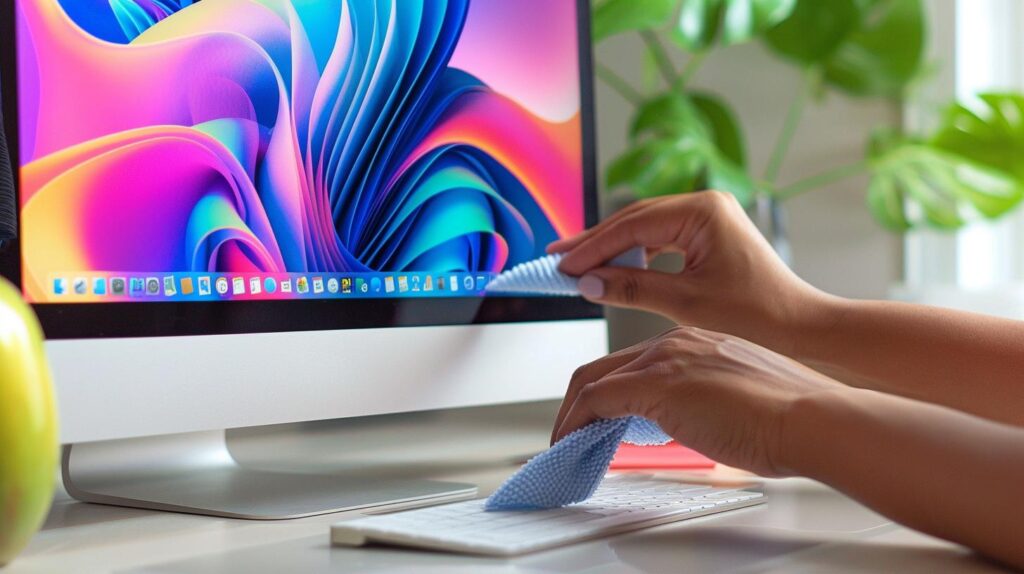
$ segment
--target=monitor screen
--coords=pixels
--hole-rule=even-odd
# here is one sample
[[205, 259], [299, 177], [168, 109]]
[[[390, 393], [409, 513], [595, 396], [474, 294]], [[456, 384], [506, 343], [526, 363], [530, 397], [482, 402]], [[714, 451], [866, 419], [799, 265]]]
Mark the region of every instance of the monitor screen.
[[483, 296], [488, 280], [506, 268], [543, 255], [548, 242], [580, 232], [588, 220], [581, 87], [580, 5], [576, 0], [15, 0], [17, 115], [22, 288], [28, 300], [38, 304], [171, 303], [313, 299], [472, 298]]

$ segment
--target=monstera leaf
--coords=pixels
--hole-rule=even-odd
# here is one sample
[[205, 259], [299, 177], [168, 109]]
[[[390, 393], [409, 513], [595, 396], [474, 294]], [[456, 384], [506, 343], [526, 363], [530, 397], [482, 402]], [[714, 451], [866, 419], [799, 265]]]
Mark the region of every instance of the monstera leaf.
[[692, 52], [706, 50], [720, 35], [722, 43], [727, 45], [741, 43], [749, 40], [788, 17], [796, 5], [796, 0], [683, 0], [674, 37], [684, 48]]
[[602, 0], [595, 3], [592, 18], [592, 35], [595, 42], [611, 36], [630, 31], [657, 28], [667, 23], [677, 4], [678, 0]]
[[631, 134], [634, 143], [628, 151], [611, 163], [607, 173], [607, 184], [610, 189], [628, 185], [641, 198], [689, 192], [704, 188], [713, 188], [733, 193], [742, 203], [749, 203], [754, 194], [754, 185], [742, 165], [744, 151], [738, 125], [726, 106], [716, 98], [703, 94], [693, 97], [669, 92], [641, 106], [634, 121]]
[[922, 67], [926, 37], [923, 6], [921, 0], [862, 0], [862, 18], [860, 27], [851, 34], [827, 63], [824, 76], [827, 83], [848, 93], [856, 95], [898, 97], [902, 95], [907, 85], [918, 76]]
[[976, 213], [991, 219], [1006, 213], [1018, 205], [1024, 196], [1024, 182], [1009, 172], [941, 148], [933, 143], [901, 140], [885, 133], [873, 139], [870, 163], [873, 175], [868, 191], [868, 204], [874, 216], [885, 226], [896, 231], [903, 231], [923, 223], [942, 229], [957, 229]]
[[738, 166], [745, 166], [747, 161], [745, 143], [738, 120], [731, 109], [725, 101], [716, 95], [705, 92], [693, 92], [688, 95], [691, 103], [699, 110], [710, 129], [715, 145], [724, 156]]
[[921, 0], [799, 0], [790, 17], [766, 33], [767, 44], [777, 53], [806, 67], [819, 67], [822, 71], [821, 76], [826, 84], [853, 95], [896, 97], [901, 96], [907, 85], [919, 75], [923, 62], [926, 31], [924, 11]]
[[784, 57], [806, 66], [818, 65], [831, 59], [850, 35], [860, 25], [861, 13], [855, 0], [798, 0], [792, 14], [780, 24], [767, 32], [765, 37], [768, 44], [775, 52]]
[[946, 114], [941, 128], [932, 140], [933, 145], [941, 149], [964, 157], [982, 165], [1008, 172], [1024, 182], [1024, 94], [985, 93], [978, 96], [979, 104], [972, 108], [959, 104], [953, 105]]

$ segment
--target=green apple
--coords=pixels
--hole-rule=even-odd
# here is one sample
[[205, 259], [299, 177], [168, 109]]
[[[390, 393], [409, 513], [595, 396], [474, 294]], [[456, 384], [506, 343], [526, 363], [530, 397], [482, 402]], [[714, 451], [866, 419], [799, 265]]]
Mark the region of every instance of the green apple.
[[42, 330], [30, 307], [23, 301], [20, 292], [0, 277], [0, 567], [10, 562], [38, 530], [46, 516], [53, 497], [59, 443], [55, 402], [50, 372], [44, 353]]

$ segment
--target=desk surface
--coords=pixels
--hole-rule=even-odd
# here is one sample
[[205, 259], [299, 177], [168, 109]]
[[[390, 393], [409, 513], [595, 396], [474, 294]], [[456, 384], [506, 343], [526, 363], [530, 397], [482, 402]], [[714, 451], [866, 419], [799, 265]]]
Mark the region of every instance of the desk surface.
[[[356, 514], [342, 513], [289, 521], [257, 522], [157, 512], [79, 503], [59, 493], [44, 529], [3, 574], [70, 572], [169, 573], [399, 572], [536, 573], [567, 572], [610, 573], [749, 572], [1000, 572], [1004, 571], [961, 548], [900, 527], [827, 487], [801, 478], [766, 482], [770, 499], [766, 505], [700, 518], [512, 559], [481, 558], [378, 547], [363, 549], [333, 548], [328, 543], [328, 525]], [[486, 426], [497, 433], [472, 446], [467, 425], [479, 422], [460, 420], [444, 425], [431, 418], [423, 428], [447, 428], [462, 439], [455, 441], [440, 435], [427, 438], [447, 447], [448, 459], [435, 449], [418, 461], [385, 453], [379, 445], [368, 443], [366, 427], [357, 427], [358, 439], [347, 441], [333, 433], [301, 427], [300, 432], [253, 438], [254, 452], [289, 453], [294, 459], [287, 466], [316, 459], [320, 470], [342, 443], [347, 454], [358, 459], [365, 453], [389, 467], [400, 467], [402, 474], [478, 483], [483, 494], [491, 491], [516, 468], [518, 455], [508, 454], [546, 443], [549, 415], [543, 414], [532, 428], [519, 421], [500, 428], [492, 418]], [[412, 428], [390, 420], [386, 429], [408, 442]], [[248, 455], [244, 440], [232, 447], [236, 457], [268, 466]], [[497, 451], [504, 451], [504, 463], [494, 458]], [[514, 436], [521, 444], [509, 444]]]
[[[793, 479], [768, 483], [770, 502], [766, 505], [659, 527], [513, 559], [478, 558], [384, 548], [355, 549], [335, 548], [328, 545], [328, 525], [345, 517], [344, 513], [290, 521], [262, 523], [80, 504], [60, 494], [45, 529], [7, 570], [9, 574], [62, 572], [201, 573], [225, 572], [268, 573], [297, 572], [407, 572], [538, 573], [561, 572], [613, 573], [744, 572], [815, 572], [823, 570], [842, 572], [1001, 572], [964, 550], [897, 526], [828, 488], [806, 480]], [[503, 474], [489, 471], [486, 476], [463, 473], [460, 478], [487, 481], [491, 487]]]

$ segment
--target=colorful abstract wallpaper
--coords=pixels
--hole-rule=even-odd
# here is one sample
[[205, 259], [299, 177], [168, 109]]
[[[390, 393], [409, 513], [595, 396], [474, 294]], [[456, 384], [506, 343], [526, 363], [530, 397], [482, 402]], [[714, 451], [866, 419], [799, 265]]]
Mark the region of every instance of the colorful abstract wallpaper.
[[275, 277], [293, 274], [494, 273], [543, 254], [546, 244], [584, 229], [583, 175], [576, 0], [16, 0], [24, 291], [31, 301], [61, 301], [53, 287], [55, 278], [98, 275], [233, 274]]

